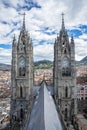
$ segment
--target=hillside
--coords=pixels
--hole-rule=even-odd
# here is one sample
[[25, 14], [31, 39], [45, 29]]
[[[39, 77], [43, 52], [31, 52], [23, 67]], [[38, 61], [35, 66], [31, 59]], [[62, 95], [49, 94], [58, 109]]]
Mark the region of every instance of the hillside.
[[34, 62], [34, 65], [35, 69], [48, 69], [52, 67], [53, 66], [53, 62], [48, 60], [44, 60], [40, 61]]
[[83, 66], [87, 65], [87, 56], [85, 57], [81, 60], [80, 61], [76, 61], [76, 65], [79, 66]]
[[4, 64], [0, 63], [0, 71], [10, 71], [11, 69], [11, 65]]
[[[43, 61], [38, 61], [34, 63], [35, 68], [38, 69], [48, 69], [52, 67], [53, 67], [53, 62], [48, 60], [41, 60]], [[76, 61], [76, 66], [86, 66], [87, 64], [87, 56], [85, 57], [81, 60], [80, 61]]]
[[[53, 62], [48, 60], [40, 60], [42, 61], [38, 61], [34, 62], [34, 68], [37, 69], [48, 69], [52, 67], [53, 67]], [[76, 66], [86, 66], [87, 64], [87, 56], [85, 57], [81, 60], [80, 61], [76, 61]], [[4, 64], [0, 63], [0, 70], [5, 71], [10, 71], [11, 69], [11, 65]]]

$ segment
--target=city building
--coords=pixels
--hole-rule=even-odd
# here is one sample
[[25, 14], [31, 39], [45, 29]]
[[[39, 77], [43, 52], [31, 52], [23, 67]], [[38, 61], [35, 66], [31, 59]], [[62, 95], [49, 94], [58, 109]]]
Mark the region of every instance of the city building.
[[78, 126], [77, 129], [80, 130], [87, 130], [87, 121], [82, 114], [78, 114], [77, 118], [77, 122]]
[[77, 93], [77, 99], [82, 100], [86, 100], [87, 98], [87, 85], [83, 85], [83, 86]]

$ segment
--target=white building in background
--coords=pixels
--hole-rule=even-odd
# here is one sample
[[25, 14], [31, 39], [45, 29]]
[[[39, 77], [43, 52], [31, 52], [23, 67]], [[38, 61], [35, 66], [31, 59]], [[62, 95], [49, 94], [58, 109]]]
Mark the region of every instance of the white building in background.
[[83, 100], [87, 99], [87, 85], [83, 85], [79, 91], [77, 93], [77, 99]]

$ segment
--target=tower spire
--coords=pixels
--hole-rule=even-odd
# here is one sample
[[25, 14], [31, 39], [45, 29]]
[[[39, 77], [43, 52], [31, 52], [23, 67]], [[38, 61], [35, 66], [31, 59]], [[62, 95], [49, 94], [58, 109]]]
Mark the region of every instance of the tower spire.
[[16, 49], [17, 45], [15, 34], [14, 34], [12, 46], [12, 54], [17, 51], [17, 47]]
[[14, 42], [16, 40], [15, 35], [15, 33], [13, 38]]
[[71, 39], [71, 43], [74, 44], [74, 39], [72, 34]]
[[23, 28], [21, 29], [25, 30], [25, 15], [26, 15], [24, 11], [23, 16]]
[[64, 13], [60, 14], [62, 15], [62, 30], [65, 30], [64, 18]]
[[13, 42], [13, 47], [16, 43], [16, 38], [14, 33]]

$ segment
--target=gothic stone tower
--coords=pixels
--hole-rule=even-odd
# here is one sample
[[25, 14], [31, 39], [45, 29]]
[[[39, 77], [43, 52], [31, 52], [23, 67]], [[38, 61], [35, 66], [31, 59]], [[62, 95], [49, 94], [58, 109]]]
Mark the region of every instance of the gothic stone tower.
[[33, 48], [31, 40], [29, 35], [27, 31], [26, 32], [25, 21], [25, 16], [24, 14], [23, 22], [23, 26], [18, 39], [18, 44], [17, 42], [15, 37], [14, 36], [12, 47], [12, 62], [11, 79], [11, 87], [12, 91], [11, 104], [11, 119], [12, 125], [14, 124], [13, 122], [18, 120], [22, 122], [25, 117], [26, 117], [25, 115], [29, 108], [29, 101], [31, 97], [33, 88]]
[[64, 18], [62, 13], [62, 26], [60, 32], [55, 41], [54, 48], [54, 84], [55, 94], [55, 98], [56, 102], [62, 113], [64, 119], [67, 123], [68, 125], [72, 119], [73, 115], [75, 114], [74, 107], [75, 107], [74, 100], [74, 94], [73, 90], [76, 85], [76, 81], [75, 66], [75, 49], [74, 40], [72, 36], [70, 43], [69, 40], [69, 38], [67, 34], [67, 33], [66, 29], [65, 31]]

